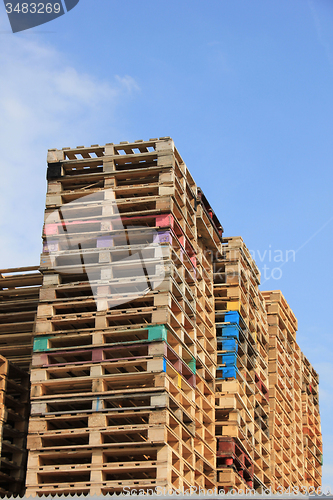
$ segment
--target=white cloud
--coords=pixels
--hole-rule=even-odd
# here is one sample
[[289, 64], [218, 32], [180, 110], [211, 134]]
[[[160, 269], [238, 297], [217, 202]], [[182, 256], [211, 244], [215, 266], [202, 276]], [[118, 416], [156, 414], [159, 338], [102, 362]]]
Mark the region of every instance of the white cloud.
[[21, 265], [34, 265], [39, 263], [40, 243], [45, 197], [46, 154], [48, 148], [84, 145], [100, 142], [115, 142], [116, 122], [119, 107], [134, 95], [139, 89], [134, 79], [128, 75], [114, 75], [112, 81], [102, 81], [95, 77], [93, 73], [83, 70], [68, 62], [65, 55], [59, 52], [52, 46], [32, 35], [14, 35], [2, 32], [0, 35], [2, 47], [0, 54], [0, 173], [1, 177], [0, 192], [0, 237], [2, 243], [0, 253], [0, 268]]
[[116, 78], [118, 82], [126, 88], [130, 92], [139, 90], [139, 87], [136, 82], [131, 76], [126, 75], [123, 77], [118, 76], [120, 75], [116, 75]]

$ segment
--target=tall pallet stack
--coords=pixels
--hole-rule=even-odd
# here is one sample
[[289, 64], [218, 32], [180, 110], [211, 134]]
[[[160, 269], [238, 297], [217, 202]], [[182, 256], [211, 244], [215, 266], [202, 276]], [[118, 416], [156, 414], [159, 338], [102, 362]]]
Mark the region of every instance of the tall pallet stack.
[[270, 414], [270, 426], [272, 449], [271, 473], [275, 489], [287, 489], [291, 486], [308, 489], [315, 488], [321, 485], [322, 442], [321, 434], [318, 395], [318, 375], [300, 349], [296, 341], [297, 321], [291, 309], [280, 291], [262, 292], [265, 298], [268, 317], [270, 340]]
[[[296, 343], [297, 321], [281, 292], [259, 292], [260, 273], [241, 237], [222, 238], [223, 228], [201, 189], [197, 187], [170, 138], [49, 151], [43, 249], [40, 267], [0, 270], [0, 495], [23, 494], [27, 447], [29, 452], [26, 483], [28, 495], [156, 491], [166, 494], [169, 489], [246, 489], [282, 491], [290, 486], [311, 491], [321, 485], [322, 444], [318, 396], [318, 375]], [[29, 406], [29, 376], [31, 371], [31, 402]]]
[[26, 466], [26, 439], [30, 409], [29, 399], [30, 395], [29, 372], [31, 364], [34, 328], [39, 296], [39, 291], [42, 281], [42, 276], [36, 267], [0, 269], [0, 494], [24, 493]]
[[319, 376], [302, 352], [301, 358], [302, 374], [302, 416], [303, 438], [304, 475], [310, 491], [317, 488], [321, 486], [321, 480], [323, 457], [322, 453], [323, 449], [319, 408]]
[[28, 440], [29, 456], [27, 478], [27, 494], [70, 493], [103, 493], [133, 489], [215, 487], [215, 391], [216, 343], [214, 319], [213, 270], [209, 253], [220, 246], [222, 229], [215, 216], [208, 211], [203, 198], [170, 138], [142, 142], [48, 151], [48, 180], [44, 232], [44, 250], [41, 260], [43, 279], [37, 316], [31, 376], [31, 415]]
[[0, 270], [0, 354], [24, 370], [29, 371], [31, 363], [34, 327], [39, 297], [39, 289], [42, 283], [42, 276], [39, 271], [39, 267], [27, 267], [23, 268], [17, 268]]
[[[216, 487], [216, 449], [215, 426], [215, 384], [217, 353], [214, 300], [213, 275], [213, 255], [220, 255], [223, 229], [203, 192], [198, 188], [196, 192], [198, 196], [195, 204], [197, 241], [197, 260], [195, 274], [195, 285], [196, 307], [195, 314], [196, 336], [196, 364], [197, 368], [196, 387], [196, 440], [195, 444], [196, 466], [196, 472], [197, 478], [194, 485], [200, 492], [200, 488], [209, 489]], [[205, 461], [201, 460], [204, 455]], [[209, 447], [204, 446], [205, 442]], [[200, 478], [201, 473], [205, 474]]]
[[30, 386], [28, 373], [22, 370], [6, 360], [3, 356], [0, 356], [0, 496], [15, 494], [24, 495], [27, 452], [26, 449], [26, 439], [28, 427]]
[[265, 299], [268, 318], [270, 343], [269, 356], [270, 403], [270, 427], [272, 454], [271, 459], [271, 469], [273, 488], [286, 490], [291, 486], [305, 487], [303, 448], [302, 410], [301, 387], [301, 351], [296, 341], [297, 321], [291, 309], [280, 291], [262, 292]]
[[264, 300], [258, 288], [260, 280], [260, 273], [241, 237], [224, 238], [222, 257], [215, 260], [214, 286], [218, 355], [216, 386], [216, 420], [218, 485], [220, 489], [240, 488], [244, 489], [251, 488], [261, 491], [270, 486], [270, 448], [268, 422], [269, 410], [268, 379], [268, 332]]

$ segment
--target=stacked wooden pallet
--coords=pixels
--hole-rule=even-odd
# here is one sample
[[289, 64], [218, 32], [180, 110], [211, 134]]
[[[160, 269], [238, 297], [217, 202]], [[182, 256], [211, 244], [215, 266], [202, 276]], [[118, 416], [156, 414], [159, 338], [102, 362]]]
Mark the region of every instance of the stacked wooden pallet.
[[26, 439], [28, 426], [30, 389], [29, 384], [29, 375], [25, 372], [6, 360], [3, 356], [0, 356], [0, 495], [20, 494], [24, 494], [26, 466]]
[[318, 400], [318, 378], [317, 374], [301, 351], [296, 341], [297, 321], [284, 297], [280, 291], [262, 292], [265, 298], [268, 316], [270, 339], [270, 360], [269, 364], [270, 378], [270, 427], [273, 452], [271, 466], [272, 479], [275, 488], [287, 488], [291, 485], [301, 488], [319, 487], [321, 483], [322, 446]]
[[[198, 189], [198, 197], [196, 201], [197, 251], [196, 278], [195, 282], [196, 306], [195, 318], [196, 326], [196, 352], [197, 378], [196, 415], [200, 417], [200, 422], [197, 422], [197, 429], [203, 429], [205, 436], [200, 430], [196, 440], [195, 453], [197, 457], [196, 466], [200, 468], [196, 473], [200, 481], [196, 481], [195, 486], [207, 489], [216, 488], [216, 449], [215, 426], [215, 384], [217, 353], [214, 301], [213, 274], [213, 267], [214, 255], [221, 255], [221, 238], [223, 229], [202, 191]], [[208, 467], [202, 460], [203, 453], [199, 454], [202, 444], [198, 445], [201, 440], [209, 445], [213, 452], [207, 451], [205, 458], [210, 458], [209, 464], [212, 468]], [[204, 466], [205, 478], [209, 476], [209, 481], [200, 479], [200, 472]]]
[[263, 292], [266, 304], [268, 318], [270, 342], [269, 357], [270, 403], [270, 427], [272, 454], [271, 465], [271, 471], [274, 490], [281, 488], [286, 489], [290, 486], [304, 487], [303, 433], [302, 426], [301, 375], [301, 351], [296, 342], [297, 321], [291, 309], [280, 291]]
[[[259, 293], [260, 270], [240, 237], [222, 239], [223, 229], [202, 190], [198, 188], [170, 138], [49, 151], [43, 249], [40, 268], [19, 268], [0, 271], [0, 415], [1, 445], [0, 494], [23, 493], [29, 376], [31, 367], [31, 412], [28, 441], [27, 495], [79, 493], [93, 494], [139, 490], [203, 488], [274, 490], [295, 486], [316, 488], [321, 482], [322, 447], [318, 398], [318, 376], [296, 343], [297, 321], [280, 291]], [[2, 355], [21, 368], [14, 368]]]
[[[260, 277], [258, 269], [242, 239], [238, 237], [224, 239], [222, 257], [215, 260], [214, 287], [218, 353], [216, 388], [216, 435], [218, 439], [218, 451], [217, 468], [219, 477], [218, 484], [220, 488], [240, 486], [244, 488], [254, 488], [259, 491], [270, 486], [270, 446], [268, 428], [269, 400], [268, 395], [268, 331], [263, 297], [258, 288]], [[235, 449], [241, 450], [244, 458], [242, 464], [232, 456], [224, 456], [224, 437], [232, 437]], [[236, 482], [235, 474], [239, 475]]]
[[0, 269], [0, 494], [16, 493], [23, 495], [24, 491], [26, 468], [26, 439], [30, 409], [29, 401], [30, 391], [28, 372], [31, 364], [35, 318], [39, 299], [39, 291], [42, 281], [42, 276], [36, 267]]
[[302, 352], [301, 358], [302, 376], [302, 410], [303, 442], [304, 470], [305, 480], [310, 487], [317, 489], [321, 484], [321, 478], [323, 458], [322, 451], [323, 447], [322, 440], [319, 407], [319, 378], [317, 373]]
[[39, 291], [42, 281], [42, 276], [38, 270], [38, 267], [28, 267], [24, 268], [6, 269], [0, 271], [0, 354], [28, 372], [31, 362], [34, 324], [39, 297]]
[[44, 231], [44, 251], [41, 258], [43, 281], [38, 309], [31, 376], [32, 384], [32, 402], [28, 441], [29, 455], [27, 481], [27, 494], [70, 493], [104, 493], [126, 489], [185, 488], [192, 486], [210, 488], [215, 486], [215, 399], [216, 338], [215, 334], [212, 260], [206, 257], [221, 245], [221, 228], [215, 216], [207, 211], [206, 200], [199, 191], [170, 138], [121, 144], [49, 151], [48, 184]]

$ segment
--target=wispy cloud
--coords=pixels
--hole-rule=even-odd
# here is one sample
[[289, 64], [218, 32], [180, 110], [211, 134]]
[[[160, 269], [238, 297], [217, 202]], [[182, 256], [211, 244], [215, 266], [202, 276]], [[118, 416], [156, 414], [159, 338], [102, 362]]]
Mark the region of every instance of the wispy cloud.
[[36, 265], [40, 248], [40, 238], [45, 196], [46, 153], [48, 148], [84, 145], [89, 145], [107, 137], [108, 141], [113, 141], [116, 128], [116, 118], [120, 106], [138, 92], [139, 88], [135, 80], [129, 75], [114, 75], [113, 81], [101, 81], [91, 73], [69, 62], [64, 54], [60, 53], [38, 37], [13, 35], [1, 33], [0, 72], [0, 173], [1, 177], [0, 192], [0, 237], [2, 243], [0, 253], [0, 268], [18, 265]]
[[118, 76], [120, 75], [116, 75], [116, 78], [120, 85], [127, 89], [130, 92], [136, 91], [140, 90], [138, 85], [135, 80], [135, 79], [130, 76], [126, 75], [123, 77]]
[[328, 42], [328, 38], [321, 21], [313, 0], [308, 0], [308, 4], [314, 23], [318, 38], [320, 43], [324, 49], [328, 60], [332, 68], [333, 65], [333, 55], [330, 43]]

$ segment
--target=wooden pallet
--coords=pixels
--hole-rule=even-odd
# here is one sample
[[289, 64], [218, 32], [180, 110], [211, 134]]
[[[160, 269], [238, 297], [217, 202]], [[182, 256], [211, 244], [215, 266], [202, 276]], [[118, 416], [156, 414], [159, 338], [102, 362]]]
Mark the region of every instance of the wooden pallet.
[[[271, 473], [274, 478], [274, 488], [287, 487], [288, 483], [301, 487], [307, 487], [320, 484], [321, 467], [320, 462], [320, 451], [312, 448], [318, 452], [314, 456], [307, 447], [312, 443], [305, 438], [308, 428], [311, 433], [317, 433], [320, 437], [320, 429], [312, 418], [312, 411], [305, 402], [308, 398], [313, 399], [310, 389], [311, 385], [310, 381], [314, 380], [314, 399], [317, 399], [317, 378], [315, 373], [313, 380], [311, 374], [311, 368], [308, 362], [302, 362], [303, 356], [296, 342], [297, 321], [290, 307], [280, 291], [262, 292], [266, 302], [270, 336], [269, 359], [270, 403], [270, 430], [272, 446], [275, 450], [275, 458], [272, 462]], [[313, 459], [313, 463], [307, 459], [310, 454]]]
[[25, 444], [28, 429], [29, 407], [29, 375], [18, 367], [9, 362], [2, 356], [0, 356], [0, 481], [3, 494], [24, 494], [24, 488], [26, 469], [26, 456], [27, 454]]
[[[37, 316], [32, 369], [32, 398], [29, 441], [28, 494], [82, 493], [97, 494], [122, 491], [123, 486], [152, 490], [158, 485], [179, 488], [193, 485], [204, 488], [252, 487], [259, 492], [268, 487], [300, 482], [303, 476], [310, 485], [320, 484], [321, 437], [318, 404], [318, 376], [296, 344], [297, 320], [280, 292], [259, 292], [260, 273], [241, 237], [222, 238], [223, 229], [207, 199], [197, 186], [170, 138], [160, 138], [147, 141], [50, 150], [48, 157], [48, 186], [45, 217], [45, 243], [42, 258], [43, 282]], [[4, 290], [8, 301], [0, 311], [0, 342], [13, 332], [25, 343], [34, 323], [23, 308], [16, 310], [14, 295]], [[239, 313], [236, 372], [234, 379], [219, 378], [226, 354], [216, 323], [227, 324], [226, 316], [231, 310]], [[243, 461], [233, 456], [233, 464], [216, 462], [216, 439], [233, 436], [242, 451]], [[124, 238], [124, 226], [130, 239], [130, 253], [146, 252], [150, 282], [142, 274], [142, 258], [123, 261], [129, 248]], [[59, 207], [64, 211], [67, 232], [56, 216]], [[21, 418], [18, 406], [10, 410], [11, 418]], [[157, 289], [154, 285], [160, 278], [163, 266], [164, 278]], [[87, 267], [82, 267], [83, 256]]]
[[42, 276], [39, 272], [37, 267], [4, 269], [0, 270], [0, 355], [4, 356], [21, 368], [28, 370], [31, 362], [32, 348], [32, 344], [35, 316], [37, 311], [39, 290], [42, 283]]
[[[216, 261], [214, 276], [215, 313], [219, 351], [217, 376], [216, 383], [217, 390], [216, 409], [217, 420], [216, 429], [217, 436], [231, 436], [241, 444], [253, 463], [256, 477], [247, 478], [256, 490], [270, 485], [269, 404], [268, 350], [269, 340], [264, 300], [258, 289], [260, 274], [249, 252], [241, 238], [224, 238], [222, 248], [222, 254]], [[235, 338], [232, 356], [236, 370], [230, 372], [231, 379], [228, 379], [224, 367], [223, 360], [227, 359], [228, 349], [225, 351], [225, 339]], [[233, 327], [228, 319], [231, 312], [237, 319], [232, 331], [227, 329]], [[233, 478], [234, 486], [240, 480]]]

